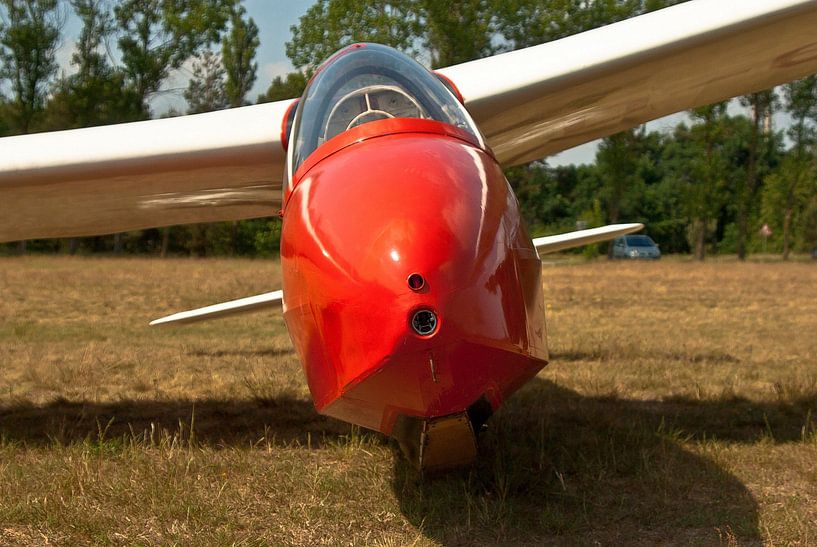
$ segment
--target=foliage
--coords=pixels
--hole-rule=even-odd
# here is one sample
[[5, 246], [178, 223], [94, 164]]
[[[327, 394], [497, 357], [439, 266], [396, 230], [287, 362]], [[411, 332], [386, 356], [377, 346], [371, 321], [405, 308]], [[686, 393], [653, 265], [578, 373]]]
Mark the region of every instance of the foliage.
[[235, 6], [230, 18], [231, 24], [230, 32], [226, 35], [222, 42], [222, 57], [226, 75], [225, 93], [229, 105], [233, 107], [246, 105], [246, 98], [256, 79], [258, 65], [254, 60], [257, 49], [260, 44], [257, 26], [252, 18], [243, 18], [246, 12], [242, 6]]
[[193, 78], [189, 81], [187, 90], [183, 93], [188, 105], [188, 113], [200, 113], [223, 109], [228, 103], [225, 88], [225, 72], [220, 59], [212, 50], [205, 49], [197, 58], [193, 65]]
[[72, 0], [72, 5], [83, 26], [71, 63], [78, 70], [74, 74], [60, 78], [55, 85], [45, 111], [44, 129], [62, 129], [84, 127], [136, 120], [140, 117], [140, 105], [138, 97], [126, 84], [124, 72], [109, 65], [105, 54], [101, 51], [106, 40], [114, 30], [112, 17], [101, 0]]
[[456, 2], [440, 2], [436, 0], [419, 0], [417, 8], [418, 14], [422, 21], [421, 27], [424, 32], [423, 44], [429, 54], [431, 67], [443, 67], [487, 56], [495, 50], [492, 44], [493, 27], [492, 22], [494, 16], [490, 0], [463, 0]]
[[288, 73], [285, 77], [277, 76], [274, 78], [266, 92], [258, 96], [256, 103], [261, 103], [272, 102], [294, 98], [302, 95], [307, 83], [307, 79], [304, 73], [298, 71]]
[[6, 136], [11, 133], [11, 128], [9, 123], [11, 116], [10, 111], [10, 106], [4, 97], [0, 94], [0, 137]]
[[745, 260], [746, 256], [750, 216], [756, 212], [757, 195], [760, 187], [760, 182], [769, 172], [779, 150], [775, 146], [775, 136], [771, 127], [773, 115], [779, 103], [775, 90], [765, 90], [739, 98], [742, 106], [749, 108], [752, 118], [745, 179], [738, 179], [734, 188], [736, 216], [736, 232], [735, 249], [739, 259]]
[[644, 160], [640, 148], [641, 141], [644, 137], [646, 131], [643, 127], [627, 130], [603, 139], [600, 143], [596, 157], [597, 164], [604, 185], [602, 194], [606, 205], [607, 216], [610, 223], [619, 223], [622, 208], [633, 207], [625, 201], [628, 197], [632, 200], [638, 194], [643, 193], [643, 182], [640, 177], [640, 163]]
[[688, 151], [691, 155], [685, 183], [685, 210], [691, 221], [690, 230], [690, 241], [697, 259], [704, 260], [711, 224], [725, 203], [727, 183], [726, 179], [728, 161], [723, 149], [725, 142], [726, 128], [725, 123], [727, 103], [722, 102], [694, 109], [690, 113], [695, 122], [685, 136]]
[[[812, 159], [790, 155], [784, 159], [780, 169], [765, 178], [762, 196], [762, 211], [764, 220], [768, 223], [773, 232], [771, 241], [775, 250], [782, 252], [786, 259], [793, 247], [802, 251], [809, 251], [817, 247], [817, 239], [814, 238], [815, 222], [814, 212], [817, 193], [817, 170]], [[799, 234], [792, 239], [792, 233]]]
[[[815, 183], [815, 166], [814, 149], [817, 138], [817, 76], [812, 76], [784, 85], [785, 107], [793, 121], [787, 133], [793, 143], [792, 150], [784, 160], [780, 171], [767, 177], [762, 197], [764, 218], [769, 219], [776, 227], [782, 238], [782, 251], [784, 259], [788, 259], [792, 244], [792, 231], [796, 230], [800, 233], [811, 230], [810, 221], [813, 217], [810, 211], [817, 191]], [[806, 226], [798, 226], [801, 219], [806, 221]]]
[[673, 0], [557, 0], [553, 1], [539, 0], [492, 0], [491, 9], [495, 16], [497, 30], [513, 49], [540, 44], [615, 22], [681, 2]]
[[419, 31], [419, 23], [413, 0], [317, 0], [300, 19], [299, 25], [291, 27], [292, 39], [286, 43], [286, 53], [295, 67], [309, 74], [322, 62], [342, 47], [358, 42], [374, 42], [391, 46], [404, 51], [413, 51]]
[[58, 8], [58, 0], [0, 0], [0, 8], [5, 9], [5, 19], [0, 27], [0, 81], [5, 79], [10, 82], [13, 95], [11, 103], [6, 108], [6, 123], [11, 126], [12, 132], [25, 134], [32, 130], [37, 118], [42, 112], [49, 85], [58, 68], [55, 56], [58, 47], [62, 20]]
[[187, 59], [194, 55], [203, 47], [218, 40], [229, 16], [233, 0], [123, 0], [114, 10], [117, 25], [122, 35], [118, 42], [125, 71], [128, 81], [140, 99], [144, 116], [149, 115], [148, 97], [159, 90], [163, 81], [169, 76], [171, 70], [179, 68]]

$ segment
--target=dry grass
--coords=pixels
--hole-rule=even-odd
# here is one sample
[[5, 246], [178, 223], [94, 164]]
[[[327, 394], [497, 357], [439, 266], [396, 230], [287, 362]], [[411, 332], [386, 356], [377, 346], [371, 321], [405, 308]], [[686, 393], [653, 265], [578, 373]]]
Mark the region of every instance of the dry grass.
[[270, 544], [463, 545], [567, 543], [728, 544], [813, 544], [817, 537], [817, 264], [599, 263], [546, 267], [545, 274], [553, 364], [495, 415], [482, 442], [483, 458], [477, 468], [423, 482], [405, 466], [385, 439], [316, 415], [278, 312], [229, 319], [178, 329], [148, 330], [146, 321], [164, 313], [274, 289], [280, 275], [275, 262], [40, 258], [0, 259], [0, 544]]

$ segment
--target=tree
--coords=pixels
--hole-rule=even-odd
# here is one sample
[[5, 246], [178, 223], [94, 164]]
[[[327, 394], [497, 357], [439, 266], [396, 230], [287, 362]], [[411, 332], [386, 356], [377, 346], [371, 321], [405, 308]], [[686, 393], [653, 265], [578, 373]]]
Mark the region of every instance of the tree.
[[494, 50], [492, 43], [493, 30], [492, 26], [493, 10], [490, 0], [466, 0], [450, 3], [433, 0], [420, 0], [418, 8], [425, 34], [423, 43], [429, 53], [431, 67], [442, 67], [464, 62], [490, 55]]
[[10, 107], [6, 98], [0, 94], [0, 137], [6, 136], [10, 134], [11, 130], [10, 123]]
[[298, 26], [291, 26], [292, 40], [286, 43], [286, 53], [295, 67], [309, 74], [333, 53], [345, 46], [358, 42], [374, 42], [391, 46], [403, 51], [413, 51], [416, 40], [420, 33], [418, 12], [414, 0], [317, 0], [300, 19]]
[[139, 98], [143, 117], [149, 117], [148, 97], [159, 90], [163, 81], [169, 76], [171, 70], [177, 69], [204, 46], [218, 41], [233, 4], [233, 0], [123, 0], [114, 10], [116, 21], [119, 29], [123, 34], [119, 41], [123, 64], [131, 87]]
[[83, 24], [81, 33], [71, 60], [78, 72], [59, 79], [52, 92], [52, 96], [47, 105], [44, 124], [47, 129], [62, 129], [94, 126], [136, 120], [140, 115], [140, 103], [135, 93], [125, 86], [125, 73], [109, 65], [105, 54], [101, 50], [105, 40], [114, 30], [113, 18], [100, 0], [72, 0], [71, 4]]
[[782, 256], [784, 260], [788, 260], [792, 247], [792, 233], [797, 225], [801, 215], [809, 210], [810, 200], [815, 194], [815, 180], [817, 180], [817, 172], [811, 157], [790, 153], [784, 160], [779, 170], [766, 178], [764, 182], [763, 197], [763, 214], [777, 230], [782, 230]]
[[218, 56], [208, 49], [198, 56], [193, 66], [193, 78], [189, 81], [187, 90], [185, 91], [184, 96], [188, 103], [188, 114], [207, 112], [222, 109], [227, 106], [227, 99], [225, 91], [225, 71]]
[[236, 6], [231, 15], [231, 28], [229, 33], [222, 41], [222, 58], [226, 76], [225, 92], [227, 100], [231, 108], [246, 105], [246, 98], [256, 79], [258, 65], [254, 61], [257, 49], [260, 44], [257, 26], [252, 18], [244, 19], [245, 11], [242, 6]]
[[258, 96], [257, 103], [261, 103], [272, 102], [294, 98], [302, 95], [307, 83], [307, 79], [303, 72], [298, 71], [287, 73], [286, 77], [277, 76], [274, 78], [266, 92]]
[[737, 213], [737, 234], [736, 249], [739, 260], [745, 260], [749, 226], [749, 218], [753, 210], [758, 193], [760, 180], [767, 174], [766, 169], [771, 152], [771, 144], [774, 140], [771, 127], [771, 121], [777, 102], [777, 98], [774, 90], [770, 89], [741, 97], [741, 104], [750, 109], [753, 124], [749, 144], [749, 155], [746, 168], [746, 178], [736, 187], [735, 198]]
[[[645, 8], [641, 0], [559, 0], [555, 1], [539, 0], [493, 0], [497, 23], [497, 29], [511, 45], [515, 49], [544, 43], [631, 17], [644, 12]], [[663, 7], [663, 3], [652, 2], [649, 8]]]
[[10, 82], [13, 95], [8, 111], [8, 122], [14, 133], [26, 134], [32, 130], [36, 120], [42, 111], [50, 82], [56, 73], [58, 67], [55, 56], [59, 43], [59, 39], [62, 22], [58, 9], [58, 0], [0, 0], [0, 7], [5, 9], [4, 23], [0, 26], [0, 79], [6, 79]]
[[[617, 223], [621, 220], [622, 212], [626, 196], [637, 192], [638, 188], [643, 185], [639, 178], [639, 173], [641, 160], [640, 151], [640, 143], [646, 133], [643, 127], [627, 130], [605, 138], [601, 142], [596, 156], [596, 160], [603, 184], [603, 195], [609, 223]], [[608, 256], [612, 259], [612, 246]]]
[[817, 118], [817, 76], [812, 76], [787, 84], [783, 87], [785, 107], [792, 119], [792, 123], [788, 131], [788, 135], [793, 144], [779, 171], [766, 179], [763, 198], [764, 215], [769, 218], [782, 230], [783, 259], [787, 260], [791, 251], [792, 229], [796, 223], [799, 215], [807, 204], [814, 177], [814, 146], [817, 141], [817, 130], [814, 125]]
[[671, 185], [681, 189], [681, 197], [684, 211], [689, 221], [689, 240], [695, 256], [699, 261], [704, 259], [711, 224], [719, 215], [726, 200], [728, 159], [724, 151], [724, 138], [726, 134], [726, 101], [695, 109], [689, 113], [695, 122], [689, 129], [683, 122], [677, 127], [665, 150], [663, 161], [667, 179], [671, 181]]

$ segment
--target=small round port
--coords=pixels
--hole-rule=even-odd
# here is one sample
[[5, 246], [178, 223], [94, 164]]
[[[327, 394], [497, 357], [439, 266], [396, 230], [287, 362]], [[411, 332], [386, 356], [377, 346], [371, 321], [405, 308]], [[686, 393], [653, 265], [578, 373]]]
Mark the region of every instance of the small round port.
[[435, 332], [437, 325], [437, 317], [435, 313], [430, 310], [424, 309], [415, 312], [411, 320], [411, 326], [416, 333], [421, 336], [429, 336]]
[[418, 273], [412, 273], [408, 278], [407, 282], [410, 289], [414, 291], [418, 291], [422, 290], [425, 285], [425, 281], [422, 275]]

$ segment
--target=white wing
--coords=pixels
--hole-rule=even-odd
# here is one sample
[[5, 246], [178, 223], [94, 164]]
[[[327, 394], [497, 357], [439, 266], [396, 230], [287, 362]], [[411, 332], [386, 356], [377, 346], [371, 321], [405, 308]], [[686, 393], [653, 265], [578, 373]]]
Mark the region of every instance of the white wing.
[[639, 231], [644, 228], [643, 224], [637, 223], [630, 224], [618, 224], [583, 230], [562, 234], [542, 237], [533, 239], [533, 243], [539, 254], [543, 254], [556, 252], [567, 249], [613, 239], [619, 236]]
[[281, 133], [283, 119], [291, 100], [211, 113], [92, 128], [29, 135], [0, 139], [0, 241], [23, 239], [90, 235], [177, 224], [241, 219], [274, 215], [280, 206], [284, 161]]
[[192, 310], [181, 312], [151, 321], [148, 325], [153, 326], [174, 323], [188, 323], [212, 319], [229, 315], [260, 311], [265, 308], [277, 306], [281, 304], [283, 296], [283, 290], [278, 290], [258, 295], [239, 299]]
[[534, 160], [674, 112], [764, 89], [817, 72], [817, 0], [692, 0], [685, 3], [557, 41], [446, 68], [439, 71], [452, 80], [501, 163], [511, 165]]
[[[677, 6], [547, 44], [450, 67], [440, 71], [454, 82], [501, 162], [508, 165], [536, 159], [672, 112], [772, 86], [817, 71], [817, 0], [694, 0]], [[284, 156], [280, 140], [281, 125], [290, 100], [214, 113], [88, 129], [0, 139], [0, 240], [88, 235], [175, 224], [258, 217], [274, 214], [279, 205]]]

